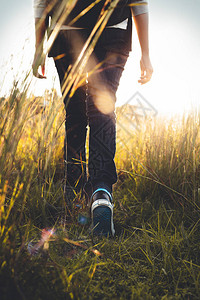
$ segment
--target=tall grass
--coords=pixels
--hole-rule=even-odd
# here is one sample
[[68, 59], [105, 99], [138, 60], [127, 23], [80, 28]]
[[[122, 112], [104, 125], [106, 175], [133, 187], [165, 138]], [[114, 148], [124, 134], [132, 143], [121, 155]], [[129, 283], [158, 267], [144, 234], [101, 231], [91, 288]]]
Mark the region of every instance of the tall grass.
[[[10, 97], [1, 100], [0, 114], [1, 146], [0, 182], [1, 228], [0, 248], [1, 292], [3, 299], [46, 299], [74, 299], [117, 298], [130, 299], [173, 298], [198, 299], [200, 268], [199, 253], [200, 249], [199, 234], [199, 201], [198, 197], [199, 179], [199, 114], [194, 112], [178, 120], [174, 119], [169, 120], [161, 119], [145, 120], [139, 132], [126, 124], [126, 132], [118, 125], [118, 136], [116, 160], [119, 178], [114, 190], [116, 236], [114, 240], [104, 240], [95, 241], [90, 237], [88, 225], [83, 226], [76, 221], [80, 211], [74, 210], [72, 220], [60, 223], [59, 218], [65, 207], [63, 192], [63, 165], [64, 113], [61, 99], [51, 96], [52, 101], [45, 109], [41, 107], [40, 99], [27, 96], [27, 88], [20, 92], [15, 83]], [[56, 236], [49, 240], [44, 250], [39, 251], [35, 256], [29, 255], [28, 248], [30, 242], [34, 244], [40, 240], [41, 230], [50, 226], [56, 228]], [[89, 250], [98, 249], [100, 256]], [[123, 121], [123, 116], [118, 115], [119, 124]]]
[[[200, 277], [200, 252], [199, 229], [200, 206], [198, 194], [200, 183], [199, 172], [200, 158], [200, 115], [195, 111], [178, 119], [144, 119], [138, 132], [123, 115], [117, 112], [118, 126], [116, 164], [119, 176], [118, 182], [114, 188], [114, 192], [116, 237], [112, 240], [104, 239], [94, 240], [90, 234], [89, 224], [84, 225], [77, 221], [86, 212], [81, 210], [81, 203], [76, 198], [71, 218], [63, 220], [60, 216], [66, 215], [66, 206], [63, 194], [63, 176], [64, 108], [61, 100], [54, 93], [49, 104], [45, 109], [41, 105], [41, 99], [28, 95], [29, 81], [25, 80], [22, 85], [15, 83], [9, 97], [1, 99], [0, 104], [0, 293], [1, 299], [155, 299], [199, 299], [200, 295], [199, 281]], [[84, 60], [88, 59], [97, 40], [106, 23], [107, 13], [96, 26], [95, 31], [86, 44], [84, 53], [79, 58], [66, 83], [66, 91], [76, 88], [82, 79], [78, 69], [83, 68]]]
[[[173, 119], [156, 118], [153, 120], [148, 120], [141, 126], [139, 131], [129, 129], [128, 134], [119, 126], [121, 134], [118, 154], [116, 159], [120, 168], [128, 169], [137, 182], [143, 181], [146, 191], [147, 185], [152, 191], [152, 185], [156, 186], [160, 196], [162, 193], [166, 200], [175, 204], [184, 206], [187, 204], [192, 204], [198, 208], [198, 188], [200, 176], [199, 169], [199, 159], [200, 147], [199, 140], [200, 136], [199, 127], [199, 114], [195, 111], [187, 115], [180, 116]], [[143, 197], [152, 197], [150, 194]], [[126, 141], [124, 145], [122, 141]]]

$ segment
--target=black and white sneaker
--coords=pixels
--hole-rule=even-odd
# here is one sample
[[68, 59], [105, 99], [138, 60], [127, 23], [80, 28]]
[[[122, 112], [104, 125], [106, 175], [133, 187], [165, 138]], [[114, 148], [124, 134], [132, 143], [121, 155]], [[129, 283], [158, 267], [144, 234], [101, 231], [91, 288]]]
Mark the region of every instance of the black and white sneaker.
[[114, 236], [115, 233], [113, 221], [113, 211], [112, 196], [106, 189], [100, 188], [93, 193], [91, 197], [91, 201], [92, 205], [91, 206], [92, 230], [93, 234], [98, 235], [106, 236], [106, 237], [110, 236]]

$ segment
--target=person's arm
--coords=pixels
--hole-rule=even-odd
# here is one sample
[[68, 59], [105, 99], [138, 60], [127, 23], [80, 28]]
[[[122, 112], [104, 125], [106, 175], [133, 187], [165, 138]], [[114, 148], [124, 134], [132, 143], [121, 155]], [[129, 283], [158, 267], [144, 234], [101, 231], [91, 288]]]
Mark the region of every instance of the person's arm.
[[141, 48], [141, 54], [142, 54], [140, 62], [141, 71], [141, 75], [140, 80], [138, 80], [139, 83], [144, 84], [148, 82], [151, 78], [153, 71], [152, 65], [150, 60], [149, 51], [149, 44], [148, 23], [149, 23], [148, 6], [146, 5], [140, 5], [142, 6], [137, 6], [132, 8], [133, 16]]
[[[35, 0], [34, 3], [35, 26], [35, 52], [32, 67], [33, 71], [33, 75], [38, 78], [47, 78], [44, 76], [45, 70], [45, 56], [43, 53], [43, 47], [46, 30], [46, 20], [44, 12], [46, 3], [44, 0]], [[38, 72], [38, 70], [41, 65], [42, 75]]]

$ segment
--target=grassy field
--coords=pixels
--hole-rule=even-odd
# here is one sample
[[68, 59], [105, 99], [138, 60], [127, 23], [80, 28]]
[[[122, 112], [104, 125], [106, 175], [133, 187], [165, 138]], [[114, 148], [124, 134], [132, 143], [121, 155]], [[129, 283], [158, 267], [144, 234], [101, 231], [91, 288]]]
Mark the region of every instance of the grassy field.
[[[27, 95], [27, 87], [22, 88], [15, 84], [9, 98], [0, 100], [0, 299], [57, 299], [200, 299], [200, 147], [200, 115], [195, 111], [178, 119], [162, 119], [156, 118], [143, 120], [139, 131], [129, 128], [126, 132], [118, 125], [117, 151], [116, 160], [119, 178], [114, 190], [114, 200], [115, 206], [114, 215], [116, 234], [115, 239], [93, 239], [90, 233], [90, 224], [83, 225], [78, 219], [87, 213], [87, 209], [77, 195], [72, 218], [65, 218], [65, 206], [63, 194], [63, 161], [64, 115], [62, 101], [55, 95], [50, 95], [53, 100], [45, 110], [41, 106], [40, 99]], [[126, 125], [122, 115], [118, 111], [117, 120]]]

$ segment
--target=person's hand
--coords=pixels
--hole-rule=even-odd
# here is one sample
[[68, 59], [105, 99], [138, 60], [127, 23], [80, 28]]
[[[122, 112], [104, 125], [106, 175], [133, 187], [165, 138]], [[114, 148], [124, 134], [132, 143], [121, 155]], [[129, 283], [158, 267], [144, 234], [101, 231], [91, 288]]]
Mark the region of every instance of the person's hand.
[[148, 80], [149, 82], [152, 76], [153, 70], [153, 69], [150, 59], [149, 55], [142, 55], [140, 62], [141, 74], [141, 76], [139, 80], [138, 81], [139, 83], [144, 84], [148, 82]]
[[[45, 72], [45, 60], [46, 58], [43, 52], [39, 51], [36, 50], [35, 53], [32, 66], [33, 74], [36, 78], [45, 79], [46, 79]], [[39, 67], [41, 67], [41, 70], [42, 74], [40, 74], [38, 70], [39, 70]]]

